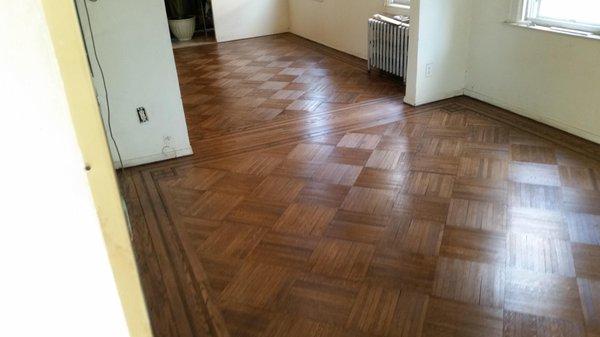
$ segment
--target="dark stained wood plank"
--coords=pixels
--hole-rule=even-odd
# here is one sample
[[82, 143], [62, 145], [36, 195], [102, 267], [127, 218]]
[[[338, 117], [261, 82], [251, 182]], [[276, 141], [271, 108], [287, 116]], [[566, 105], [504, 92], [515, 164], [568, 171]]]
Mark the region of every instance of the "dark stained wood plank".
[[532, 315], [507, 311], [504, 315], [504, 337], [530, 337], [528, 336], [543, 337], [559, 336], [570, 337], [585, 337], [585, 328], [580, 324], [560, 319]]
[[370, 282], [388, 287], [408, 287], [429, 295], [432, 292], [436, 269], [437, 257], [424, 255], [385, 250], [377, 252], [371, 262], [367, 276]]
[[311, 181], [305, 184], [295, 200], [298, 202], [309, 204], [315, 204], [327, 207], [334, 208], [339, 207], [342, 203], [350, 190], [350, 187], [341, 185], [321, 183], [319, 182]]
[[378, 243], [384, 233], [386, 225], [391, 221], [387, 216], [371, 215], [340, 210], [336, 213], [334, 219], [327, 227], [324, 236], [350, 241], [369, 243]]
[[277, 303], [284, 312], [316, 321], [343, 326], [345, 325], [350, 314], [355, 300], [359, 292], [360, 288], [359, 284], [338, 279], [312, 275], [306, 275], [296, 280], [287, 293], [283, 294]]
[[600, 280], [595, 280], [582, 278], [578, 278], [577, 282], [578, 282], [582, 308], [585, 320], [585, 325], [588, 331], [592, 333], [599, 334], [600, 332]]
[[[272, 306], [280, 291], [283, 291], [285, 287], [290, 287], [294, 279], [294, 273], [283, 267], [258, 263], [254, 264], [249, 264], [244, 266], [237, 275], [221, 293], [221, 300], [227, 303], [238, 303], [260, 308], [266, 308]], [[271, 275], [266, 283], [263, 275]]]
[[533, 271], [542, 274], [557, 274], [570, 277], [575, 277], [575, 267], [573, 263], [573, 256], [571, 251], [570, 242], [554, 238], [545, 237], [532, 234], [510, 233], [508, 236], [508, 253], [507, 266], [516, 269]]
[[575, 322], [581, 322], [583, 318], [580, 302], [579, 292], [577, 286], [577, 282], [575, 278], [566, 277], [555, 274], [543, 274], [508, 268], [506, 280], [505, 309], [506, 310], [553, 318], [565, 319]]
[[567, 213], [566, 218], [571, 241], [595, 245], [600, 245], [600, 216], [596, 215], [579, 213]]
[[359, 175], [363, 167], [358, 166], [334, 163], [329, 163], [324, 165], [319, 169], [317, 171], [313, 178], [315, 181], [325, 183], [343, 185], [348, 186], [352, 186], [355, 182]]
[[438, 256], [442, 238], [442, 234], [444, 229], [443, 223], [427, 220], [415, 218], [409, 219], [396, 217], [389, 220], [384, 234], [379, 243], [380, 250], [388, 250], [401, 251], [423, 255]]
[[234, 222], [243, 223], [260, 226], [271, 227], [279, 218], [284, 212], [286, 207], [279, 204], [271, 203], [267, 201], [258, 200], [250, 198], [246, 198], [241, 202], [227, 215], [226, 220]]
[[258, 199], [278, 203], [290, 203], [293, 201], [303, 188], [305, 184], [303, 180], [288, 178], [285, 177], [269, 176], [254, 190], [252, 195]]
[[315, 236], [320, 237], [335, 215], [336, 209], [313, 204], [300, 204], [296, 203], [289, 206], [273, 227], [273, 230], [279, 232], [304, 236]]
[[349, 241], [323, 238], [313, 253], [311, 258], [313, 266], [311, 271], [314, 273], [351, 280], [361, 280], [365, 276], [374, 253], [375, 247], [372, 245]]
[[377, 135], [365, 134], [355, 133], [351, 133], [344, 136], [337, 145], [338, 147], [353, 148], [371, 150], [375, 149], [381, 139], [381, 137]]
[[370, 214], [389, 214], [392, 210], [394, 205], [395, 193], [391, 191], [360, 187], [353, 187], [349, 192], [341, 206], [343, 210], [359, 212]]
[[429, 302], [422, 335], [424, 337], [451, 336], [495, 337], [499, 337], [503, 336], [503, 318], [502, 309], [468, 304], [436, 298], [432, 298]]
[[504, 265], [506, 260], [506, 237], [503, 233], [446, 226], [443, 233], [443, 240], [441, 246], [440, 255], [452, 258], [492, 264]]
[[450, 203], [447, 220], [447, 225], [498, 232], [504, 232], [506, 228], [507, 216], [507, 207], [502, 203], [498, 203], [475, 200], [455, 199], [453, 198]]
[[426, 295], [404, 290], [370, 286], [366, 286], [361, 289], [351, 312], [346, 326], [373, 335], [400, 336], [420, 336], [423, 322], [428, 301], [428, 296]]
[[578, 277], [585, 277], [595, 279], [600, 279], [600, 263], [598, 262], [600, 258], [600, 246], [580, 243], [571, 243], [571, 247], [573, 254], [573, 259], [575, 267], [575, 271]]
[[437, 268], [433, 293], [436, 296], [461, 302], [475, 304], [483, 306], [502, 308], [504, 304], [504, 281], [505, 279], [504, 266], [492, 265], [488, 264], [456, 259], [445, 258], [440, 258]]

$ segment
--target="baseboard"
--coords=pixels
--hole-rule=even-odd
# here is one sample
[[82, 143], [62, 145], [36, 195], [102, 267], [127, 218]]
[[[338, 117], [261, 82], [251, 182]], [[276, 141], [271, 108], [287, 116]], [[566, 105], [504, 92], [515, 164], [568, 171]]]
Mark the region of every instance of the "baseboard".
[[414, 104], [411, 102], [407, 102], [405, 99], [405, 103], [415, 106], [419, 106], [439, 101], [450, 98], [464, 95], [464, 90], [462, 89], [458, 89], [460, 90], [456, 90], [441, 94], [428, 96], [424, 98], [420, 98], [415, 101]]
[[292, 29], [289, 32], [289, 33], [301, 38], [312, 42], [323, 46], [334, 50], [351, 56], [364, 61], [366, 62], [367, 58], [367, 55], [362, 56], [354, 53], [350, 51], [342, 49], [324, 41], [318, 41], [310, 37], [306, 36], [299, 32]]
[[349, 53], [345, 51], [341, 50], [320, 42], [313, 40], [309, 38], [296, 33], [290, 31], [289, 33], [280, 34], [285, 37], [290, 38], [295, 40], [295, 42], [302, 43], [306, 46], [329, 56], [334, 57], [340, 60], [357, 67], [362, 70], [367, 71], [367, 60], [363, 58]]
[[224, 43], [237, 41], [242, 40], [257, 38], [268, 36], [288, 33], [290, 29], [284, 28], [286, 29], [282, 29], [274, 31], [275, 32], [264, 32], [248, 35], [236, 36], [232, 35], [224, 37], [219, 38], [215, 35], [216, 42], [219, 43]]
[[534, 120], [566, 132], [596, 143], [600, 145], [600, 135], [595, 134], [571, 125], [567, 122], [546, 117], [536, 112], [528, 111], [528, 110], [494, 98], [471, 90], [465, 89], [464, 91], [464, 95], [493, 105]]
[[[165, 155], [163, 152], [151, 155], [127, 159], [123, 160], [123, 165], [125, 168], [129, 167], [138, 166], [151, 163], [172, 159], [192, 155], [193, 151], [191, 147], [188, 147], [180, 149], [176, 149], [174, 155]], [[114, 165], [116, 169], [122, 168], [120, 161], [113, 161]]]

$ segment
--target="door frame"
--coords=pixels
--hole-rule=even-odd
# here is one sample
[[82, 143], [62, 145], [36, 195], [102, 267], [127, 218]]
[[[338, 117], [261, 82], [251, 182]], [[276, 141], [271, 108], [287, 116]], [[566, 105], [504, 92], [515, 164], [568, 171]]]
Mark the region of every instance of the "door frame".
[[127, 323], [130, 335], [134, 337], [153, 336], [128, 228], [128, 224], [122, 203], [115, 173], [98, 105], [96, 99], [75, 5], [74, 0], [41, 0], [48, 28], [60, 70], [69, 107], [78, 142], [86, 165], [88, 180], [102, 229], [105, 244]]

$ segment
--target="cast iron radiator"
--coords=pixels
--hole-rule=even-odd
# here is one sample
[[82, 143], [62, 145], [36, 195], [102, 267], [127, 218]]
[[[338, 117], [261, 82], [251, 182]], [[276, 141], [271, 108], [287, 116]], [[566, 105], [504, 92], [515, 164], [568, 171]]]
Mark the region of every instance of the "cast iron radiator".
[[368, 70], [375, 68], [394, 75], [402, 77], [406, 81], [407, 66], [408, 60], [409, 30], [409, 24], [407, 19], [401, 20], [393, 19], [376, 14], [373, 18], [369, 19], [368, 26]]

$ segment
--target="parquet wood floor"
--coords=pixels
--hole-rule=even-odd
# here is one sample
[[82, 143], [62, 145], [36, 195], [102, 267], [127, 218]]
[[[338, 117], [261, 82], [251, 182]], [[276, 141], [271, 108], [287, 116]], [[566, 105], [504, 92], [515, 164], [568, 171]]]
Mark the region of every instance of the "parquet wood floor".
[[550, 337], [557, 336], [600, 337], [600, 166], [597, 145], [469, 98], [460, 97], [416, 108], [401, 103], [402, 87], [391, 79], [366, 75], [358, 60], [287, 34], [176, 51], [189, 128], [195, 152], [194, 156], [126, 170], [123, 177], [133, 229], [133, 237], [155, 336], [481, 336]]

